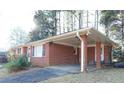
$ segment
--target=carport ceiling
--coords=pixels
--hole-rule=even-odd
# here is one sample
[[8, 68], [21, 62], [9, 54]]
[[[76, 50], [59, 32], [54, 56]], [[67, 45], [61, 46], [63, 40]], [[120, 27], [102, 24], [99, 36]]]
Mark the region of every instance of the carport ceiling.
[[76, 37], [70, 37], [72, 38], [68, 38], [59, 40], [54, 41], [54, 43], [56, 43], [66, 45], [75, 46], [79, 46], [80, 44], [80, 40]]
[[[68, 38], [54, 41], [54, 43], [66, 45], [75, 46], [80, 46], [81, 44], [81, 42], [78, 37], [70, 37], [72, 38]], [[88, 44], [95, 44], [95, 43], [94, 39], [93, 39], [88, 36]]]

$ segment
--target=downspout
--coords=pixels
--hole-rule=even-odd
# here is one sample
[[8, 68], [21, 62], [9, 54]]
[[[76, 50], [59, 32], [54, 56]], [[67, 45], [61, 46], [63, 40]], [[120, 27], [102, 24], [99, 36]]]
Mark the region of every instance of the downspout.
[[[77, 31], [76, 35], [82, 42], [82, 38], [80, 36], [79, 31]], [[85, 34], [88, 35], [90, 32], [89, 31]]]
[[[81, 48], [81, 72], [84, 72], [84, 56], [83, 58], [84, 54], [83, 55], [84, 51], [84, 50], [85, 49]], [[83, 41], [79, 33], [79, 31], [77, 31], [76, 36], [80, 39], [81, 43], [81, 47], [85, 46], [84, 45]], [[86, 35], [90, 34], [89, 33], [89, 31], [88, 31]]]
[[81, 42], [82, 40], [82, 39], [79, 34], [79, 31], [77, 31], [76, 35], [80, 40]]
[[[82, 55], [84, 50], [81, 48], [81, 63], [80, 61], [81, 65], [80, 68], [81, 66], [81, 72], [85, 71], [84, 70], [84, 66], [83, 57]], [[80, 36], [79, 31], [77, 31], [76, 36], [80, 39], [81, 43], [81, 46], [83, 46], [83, 41], [81, 37]]]

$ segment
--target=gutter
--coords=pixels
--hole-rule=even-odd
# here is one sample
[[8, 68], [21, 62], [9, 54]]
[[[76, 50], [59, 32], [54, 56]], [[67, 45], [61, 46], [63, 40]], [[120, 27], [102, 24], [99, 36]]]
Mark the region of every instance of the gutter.
[[[82, 38], [80, 36], [79, 31], [78, 32], [77, 30], [76, 35], [82, 42]], [[89, 31], [87, 32], [86, 30], [86, 34], [87, 36], [90, 32]]]
[[77, 31], [76, 35], [80, 40], [81, 42], [82, 40], [82, 38], [80, 36], [79, 31]]

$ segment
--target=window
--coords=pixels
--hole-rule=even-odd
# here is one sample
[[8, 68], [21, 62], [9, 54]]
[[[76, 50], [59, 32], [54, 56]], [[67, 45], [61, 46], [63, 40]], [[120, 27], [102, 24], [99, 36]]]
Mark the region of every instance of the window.
[[40, 57], [45, 56], [45, 50], [43, 46], [41, 45], [37, 45], [39, 46], [33, 46], [32, 52], [32, 56], [36, 57]]
[[78, 50], [77, 46], [75, 49], [74, 47], [74, 55], [77, 55]]
[[45, 56], [45, 47], [43, 45], [42, 55]]
[[21, 54], [21, 48], [18, 48], [17, 51], [18, 54]]
[[30, 55], [30, 48], [28, 48], [27, 53], [28, 58]]
[[32, 56], [34, 56], [34, 45], [32, 48]]

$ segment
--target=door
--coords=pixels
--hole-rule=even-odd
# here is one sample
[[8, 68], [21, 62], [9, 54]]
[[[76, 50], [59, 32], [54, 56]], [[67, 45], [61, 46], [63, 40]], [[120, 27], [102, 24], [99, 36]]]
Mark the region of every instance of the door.
[[88, 59], [88, 64], [94, 64], [95, 62], [95, 47], [88, 47], [87, 53], [88, 57], [87, 55]]

